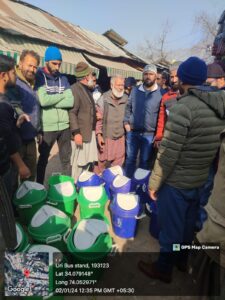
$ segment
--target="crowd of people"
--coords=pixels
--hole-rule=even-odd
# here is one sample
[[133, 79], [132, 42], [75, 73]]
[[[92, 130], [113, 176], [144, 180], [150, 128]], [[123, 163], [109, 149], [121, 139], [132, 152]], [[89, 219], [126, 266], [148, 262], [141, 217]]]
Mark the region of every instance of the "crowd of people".
[[[96, 75], [86, 62], [78, 62], [75, 71], [76, 81], [71, 87], [66, 76], [60, 73], [62, 54], [56, 46], [49, 46], [45, 53], [45, 68], [39, 68], [40, 56], [32, 50], [23, 50], [17, 67], [12, 58], [0, 54], [0, 211], [1, 215], [0, 228], [1, 250], [12, 249], [16, 246], [15, 222], [12, 204], [12, 195], [15, 191], [19, 181], [30, 180], [43, 184], [49, 156], [54, 143], [57, 142], [63, 174], [72, 176], [76, 182], [82, 171], [90, 170], [100, 174], [107, 167], [118, 165], [123, 166], [127, 177], [131, 178], [137, 167], [148, 170], [153, 166], [149, 183], [149, 193], [152, 200], [157, 200], [160, 229], [159, 241], [160, 245], [160, 255], [156, 262], [151, 263], [140, 261], [139, 267], [147, 276], [171, 283], [174, 264], [181, 270], [186, 270], [187, 254], [180, 255], [175, 262], [170, 255], [174, 243], [183, 243], [190, 244], [194, 238], [200, 196], [203, 190], [207, 202], [213, 187], [214, 175], [218, 179], [207, 207], [209, 216], [201, 235], [207, 241], [224, 242], [225, 230], [225, 207], [222, 199], [218, 201], [216, 194], [222, 195], [225, 188], [224, 158], [225, 102], [225, 72], [221, 66], [215, 62], [207, 66], [205, 62], [197, 57], [191, 57], [183, 62], [174, 63], [167, 72], [159, 73], [155, 64], [146, 65], [143, 70], [143, 79], [141, 84], [137, 86], [135, 78], [124, 78], [120, 75], [116, 75], [111, 78], [109, 91], [103, 93], [96, 82]], [[210, 232], [212, 222], [216, 223], [220, 231], [215, 240]], [[221, 138], [222, 142], [220, 153], [219, 170], [216, 175], [217, 168]], [[37, 145], [39, 154], [37, 159]], [[211, 182], [206, 186], [207, 181]]]

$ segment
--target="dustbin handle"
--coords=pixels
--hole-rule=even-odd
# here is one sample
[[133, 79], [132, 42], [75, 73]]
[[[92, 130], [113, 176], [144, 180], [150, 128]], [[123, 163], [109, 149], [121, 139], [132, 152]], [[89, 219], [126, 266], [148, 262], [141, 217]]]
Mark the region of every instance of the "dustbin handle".
[[23, 251], [24, 252], [26, 252], [31, 245], [28, 243], [28, 244]]
[[135, 220], [136, 218], [137, 220], [142, 219], [146, 217], [146, 214], [142, 213], [144, 214], [142, 214], [139, 216], [135, 216]]
[[28, 204], [24, 205], [19, 205], [19, 208], [32, 208], [32, 205]]
[[58, 204], [59, 203], [55, 202], [46, 201], [46, 204], [51, 204], [49, 205], [57, 206]]
[[66, 244], [67, 243], [67, 239], [68, 239], [70, 232], [71, 234], [71, 230], [69, 227], [68, 229], [64, 235], [63, 236], [63, 240]]
[[47, 245], [48, 244], [52, 242], [61, 241], [62, 240], [62, 236], [60, 234], [56, 234], [58, 235], [48, 237], [46, 240]]
[[52, 172], [52, 176], [59, 175], [63, 174], [60, 172]]

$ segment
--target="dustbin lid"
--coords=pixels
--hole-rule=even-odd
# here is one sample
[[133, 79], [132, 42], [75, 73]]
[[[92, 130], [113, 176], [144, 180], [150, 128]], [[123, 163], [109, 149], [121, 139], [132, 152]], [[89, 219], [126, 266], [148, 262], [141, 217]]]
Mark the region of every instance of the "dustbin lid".
[[134, 178], [138, 180], [144, 179], [145, 178], [149, 175], [150, 171], [139, 168], [135, 171], [134, 176]]
[[39, 227], [43, 225], [48, 219], [54, 216], [62, 219], [66, 219], [68, 218], [66, 214], [58, 209], [48, 205], [45, 205], [39, 209], [33, 217], [31, 221], [31, 226], [35, 228], [35, 227]]
[[127, 184], [130, 180], [129, 178], [125, 176], [117, 175], [113, 182], [113, 186], [116, 188], [122, 187], [123, 186]]
[[131, 210], [137, 207], [139, 198], [137, 195], [133, 194], [124, 194], [118, 193], [117, 196], [117, 200], [118, 206], [124, 210]]
[[75, 188], [73, 184], [69, 181], [65, 181], [67, 182], [58, 183], [54, 185], [55, 188], [57, 192], [61, 195], [68, 197], [72, 196], [75, 190]]
[[[31, 253], [35, 252], [40, 253], [49, 253], [49, 265], [53, 265], [53, 258], [54, 258], [53, 254], [56, 253], [61, 253], [62, 255], [61, 250], [60, 252], [57, 248], [50, 246], [46, 245], [42, 245], [43, 244], [39, 245], [33, 245], [29, 248], [28, 252]], [[61, 259], [62, 261], [62, 256]]]
[[123, 168], [122, 170], [121, 166], [116, 166], [109, 168], [110, 172], [115, 175], [123, 175]]
[[103, 234], [108, 232], [108, 226], [103, 220], [95, 219], [84, 219], [80, 221], [79, 225], [78, 225], [74, 234], [74, 243], [75, 247], [79, 250], [84, 250], [90, 248], [95, 242], [99, 235]]
[[42, 185], [38, 183], [29, 181], [24, 181], [26, 182], [23, 182], [19, 188], [16, 193], [16, 198], [19, 199], [23, 198], [27, 193], [32, 190], [36, 190], [40, 191], [41, 190], [45, 190], [45, 187]]
[[91, 177], [95, 175], [95, 173], [89, 171], [86, 171], [82, 172], [78, 179], [80, 182], [84, 182], [88, 181]]
[[98, 186], [94, 187], [83, 187], [83, 193], [84, 197], [90, 201], [91, 202], [95, 202], [99, 200], [100, 200], [103, 195], [104, 190], [103, 186]]

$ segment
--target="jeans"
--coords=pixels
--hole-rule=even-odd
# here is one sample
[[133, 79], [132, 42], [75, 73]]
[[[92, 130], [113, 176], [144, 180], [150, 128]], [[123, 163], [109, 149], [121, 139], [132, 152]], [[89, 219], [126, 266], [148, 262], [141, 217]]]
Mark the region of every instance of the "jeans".
[[150, 161], [153, 148], [153, 144], [152, 143], [153, 139], [153, 135], [148, 133], [144, 133], [131, 131], [127, 132], [126, 139], [126, 155], [127, 155], [125, 163], [125, 172], [127, 177], [132, 178], [133, 175], [136, 169], [136, 162], [138, 155], [139, 150], [140, 152], [140, 158], [138, 167], [144, 169], [149, 170], [150, 168]]
[[158, 261], [159, 269], [163, 272], [172, 272], [173, 264], [180, 261], [184, 263], [187, 262], [188, 252], [184, 251], [180, 251], [178, 254], [173, 252], [173, 244], [191, 244], [194, 238], [195, 226], [198, 214], [200, 194], [200, 188], [186, 189], [179, 189], [166, 184], [164, 184], [160, 189], [158, 193], [158, 198], [157, 202], [158, 206], [158, 219], [160, 227], [159, 241], [160, 245], [160, 255]]
[[50, 152], [55, 142], [56, 141], [57, 141], [59, 150], [59, 155], [62, 166], [64, 176], [65, 175], [71, 176], [71, 164], [70, 162], [72, 150], [71, 145], [71, 135], [70, 130], [69, 128], [64, 130], [58, 131], [48, 132], [44, 132], [43, 139], [42, 143], [40, 144], [38, 149], [40, 154], [38, 161], [37, 168], [37, 182], [41, 184], [43, 184], [45, 176], [45, 172]]

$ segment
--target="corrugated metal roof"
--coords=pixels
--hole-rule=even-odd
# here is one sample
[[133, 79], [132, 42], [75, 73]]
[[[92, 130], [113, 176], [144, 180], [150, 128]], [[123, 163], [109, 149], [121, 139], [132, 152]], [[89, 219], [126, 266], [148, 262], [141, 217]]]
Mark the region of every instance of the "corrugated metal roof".
[[[18, 63], [18, 61], [19, 57], [23, 50], [25, 49], [29, 49], [34, 51], [38, 53], [42, 59], [41, 60], [41, 66], [44, 66], [44, 54], [46, 49], [46, 45], [38, 43], [37, 41], [32, 40], [28, 40], [25, 38], [2, 34], [0, 32], [0, 50], [6, 54], [11, 56], [15, 58]], [[74, 70], [77, 63], [81, 61], [88, 63], [84, 56], [81, 53], [70, 50], [64, 49], [60, 49], [62, 53], [63, 61], [61, 66], [61, 70], [63, 73], [67, 73], [73, 75], [75, 74]], [[89, 63], [89, 64], [94, 71], [98, 74], [99, 72], [98, 68], [97, 68], [93, 66]]]
[[92, 56], [90, 55], [85, 55], [90, 61], [99, 66], [102, 66], [106, 68], [108, 76], [111, 76], [119, 74], [126, 78], [127, 77], [133, 77], [137, 79], [142, 79], [142, 72], [139, 71], [124, 63], [115, 61], [110, 61], [110, 60]]

